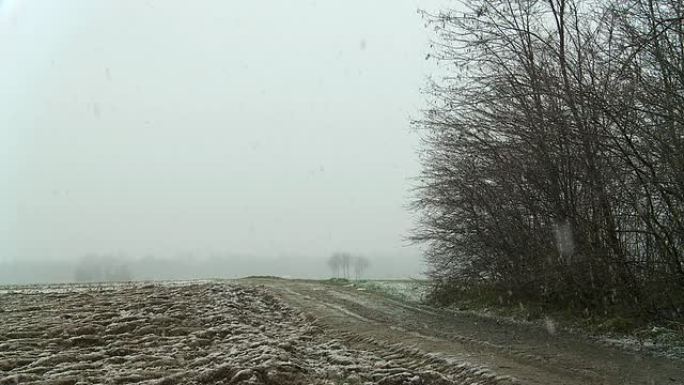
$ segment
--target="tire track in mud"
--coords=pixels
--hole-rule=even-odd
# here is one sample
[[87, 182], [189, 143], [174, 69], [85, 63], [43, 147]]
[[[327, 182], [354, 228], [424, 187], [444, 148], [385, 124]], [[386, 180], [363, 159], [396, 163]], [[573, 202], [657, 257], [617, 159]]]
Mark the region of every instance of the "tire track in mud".
[[[508, 346], [452, 332], [446, 332], [438, 330], [431, 330], [425, 325], [412, 325], [415, 329], [425, 333], [429, 331], [432, 336], [458, 341], [465, 345], [493, 351], [497, 353], [505, 354], [523, 359], [527, 361], [535, 361], [541, 364], [548, 364], [558, 362], [554, 357], [548, 357], [538, 354]], [[415, 306], [405, 304], [390, 298], [383, 298], [383, 300], [399, 308], [415, 312], [423, 313], [433, 317], [444, 317], [444, 314], [434, 311]], [[346, 306], [363, 309], [351, 296], [340, 292], [333, 292], [333, 295], [337, 296]], [[424, 333], [420, 335], [426, 337]]]
[[[420, 348], [418, 343], [408, 344], [400, 342], [390, 342], [386, 339], [369, 336], [363, 332], [352, 332], [339, 328], [335, 323], [318, 319], [315, 324], [325, 330], [329, 330], [331, 335], [341, 338], [354, 348], [372, 351], [378, 354], [382, 358], [400, 366], [415, 370], [429, 366], [429, 369], [445, 374], [448, 378], [463, 384], [487, 384], [504, 385], [528, 383], [521, 381], [512, 375], [500, 375], [485, 366], [474, 364], [460, 357], [447, 354], [430, 352]], [[408, 331], [400, 327], [389, 326], [390, 330], [396, 330], [421, 340], [431, 341], [441, 341], [441, 339], [414, 331]], [[479, 341], [469, 337], [449, 335], [455, 340], [473, 345], [490, 347], [495, 346], [485, 341]], [[356, 319], [366, 319], [342, 306], [321, 302], [322, 305], [335, 310], [343, 309], [342, 313], [351, 316]], [[540, 384], [554, 383], [559, 384], [566, 382], [534, 382]], [[520, 354], [520, 357], [525, 358], [533, 356], [528, 354]], [[383, 324], [368, 320], [370, 324], [381, 325]], [[511, 353], [510, 349], [500, 348], [504, 352]]]
[[[438, 371], [460, 382], [469, 384], [473, 383], [499, 385], [519, 384], [521, 382], [510, 376], [499, 376], [487, 368], [466, 362], [457, 363], [457, 359], [447, 355], [431, 353], [421, 350], [417, 345], [409, 346], [400, 342], [387, 345], [386, 341], [370, 336], [365, 336], [358, 333], [342, 330], [337, 330], [330, 324], [317, 319], [314, 324], [324, 329], [333, 330], [335, 335], [355, 347], [376, 352], [380, 357], [401, 367], [416, 371], [429, 365], [431, 370]], [[342, 307], [328, 303], [322, 303], [326, 306], [338, 310], [357, 319], [364, 320], [368, 322], [376, 323]], [[420, 338], [427, 339], [432, 338], [413, 331], [411, 334]]]
[[[478, 382], [487, 383], [569, 384], [684, 384], [684, 367], [681, 362], [639, 356], [579, 341], [568, 341], [572, 336], [545, 336], [544, 331], [531, 328], [526, 333], [538, 333], [540, 343], [548, 345], [529, 349], [519, 348], [525, 340], [510, 345], [500, 343], [504, 337], [500, 330], [511, 325], [491, 325], [492, 320], [483, 320], [485, 330], [496, 327], [494, 338], [488, 340], [469, 333], [461, 333], [452, 324], [441, 328], [447, 315], [440, 311], [407, 305], [374, 293], [354, 292], [348, 289], [318, 282], [278, 280], [271, 282], [258, 282], [272, 289], [288, 302], [317, 318], [316, 324], [330, 334], [342, 339], [352, 346], [373, 351], [382, 357], [395, 360], [398, 365], [413, 368], [426, 364], [432, 365], [435, 370], [464, 383]], [[588, 349], [598, 349], [583, 356], [585, 352], [571, 350], [576, 344], [586, 344]], [[465, 315], [466, 321], [461, 320], [457, 322], [479, 322], [478, 317]], [[526, 325], [513, 325], [520, 330]]]
[[[390, 329], [400, 331], [422, 340], [442, 341], [446, 340], [459, 342], [465, 347], [479, 352], [503, 354], [522, 363], [527, 363], [531, 361], [541, 364], [550, 363], [554, 361], [545, 357], [524, 351], [455, 333], [442, 332], [438, 330], [429, 330], [425, 327], [414, 326], [410, 332], [404, 327], [391, 325]], [[382, 325], [396, 321], [391, 318], [383, 316], [375, 316], [381, 320], [371, 320], [348, 309], [352, 309], [362, 312], [368, 311], [368, 309], [338, 292], [327, 292], [330, 296], [335, 297], [340, 305], [330, 303], [320, 296], [315, 299], [328, 308], [337, 310], [356, 319], [363, 320], [376, 325]], [[467, 362], [458, 367], [457, 372], [461, 372], [463, 367], [470, 368], [470, 372], [476, 372], [489, 373], [483, 378], [490, 381], [492, 377], [498, 377], [505, 383], [518, 383], [514, 376], [496, 376], [483, 365], [477, 366]], [[459, 358], [441, 358], [449, 366], [441, 367], [441, 371], [452, 372], [453, 362]], [[372, 337], [366, 337], [363, 341], [375, 341], [371, 345], [382, 349], [387, 343]], [[418, 311], [434, 316], [440, 314], [406, 305], [401, 305], [402, 308]], [[340, 330], [341, 335], [349, 336], [351, 342], [359, 342], [358, 334]], [[570, 371], [574, 374], [581, 376], [583, 384], [593, 378], [580, 371]], [[424, 355], [430, 357], [431, 362], [437, 357], [442, 357], [443, 355], [425, 352], [418, 349]], [[313, 299], [311, 295], [298, 293], [302, 298]], [[328, 323], [324, 325], [329, 328], [335, 328], [335, 323]], [[468, 380], [474, 381], [478, 378], [468, 378]], [[390, 299], [388, 302], [397, 302]], [[294, 292], [290, 288], [288, 292]], [[410, 348], [405, 352], [411, 352]], [[566, 371], [560, 371], [561, 375]], [[398, 346], [403, 345], [399, 342]]]
[[[511, 347], [482, 340], [451, 332], [451, 333], [444, 332], [437, 330], [433, 330], [429, 332], [435, 337], [446, 338], [460, 342], [465, 345], [482, 349], [486, 349], [532, 361], [536, 361], [542, 364], [555, 362], [554, 359]], [[428, 314], [432, 316], [442, 316], [441, 314], [431, 311], [400, 303], [393, 300], [389, 299], [386, 301], [394, 304], [399, 307]], [[423, 338], [431, 338], [424, 334], [419, 331], [426, 332], [427, 328], [418, 326], [416, 331], [412, 332]], [[357, 305], [355, 302], [343, 299], [347, 306], [355, 307]], [[329, 303], [328, 306], [344, 309], [342, 306], [331, 305]], [[345, 309], [346, 313], [350, 311]], [[363, 317], [358, 315], [356, 317]]]
[[431, 370], [437, 371], [460, 383], [470, 384], [474, 383], [503, 385], [520, 384], [518, 380], [510, 376], [500, 376], [487, 368], [466, 362], [457, 363], [456, 359], [448, 356], [426, 352], [417, 347], [413, 347], [400, 343], [391, 344], [373, 337], [366, 337], [346, 331], [342, 331], [338, 334], [353, 347], [361, 346], [365, 349], [373, 350], [378, 353], [380, 357], [397, 365], [412, 370], [419, 370], [427, 366], [431, 366]]
[[[426, 352], [415, 346], [408, 346], [402, 343], [394, 343], [389, 345], [384, 341], [371, 336], [364, 336], [357, 333], [341, 330], [337, 330], [330, 324], [308, 313], [310, 317], [315, 319], [313, 324], [327, 330], [337, 338], [341, 339], [354, 348], [373, 351], [383, 359], [398, 367], [391, 372], [401, 373], [402, 368], [414, 372], [427, 368], [431, 371], [445, 375], [447, 379], [454, 381], [460, 384], [504, 385], [521, 384], [518, 380], [511, 376], [498, 375], [487, 368], [466, 362], [457, 362], [455, 358], [444, 355]], [[371, 324], [376, 324], [376, 322], [351, 311], [344, 307], [320, 300], [321, 305], [340, 312], [357, 320]], [[300, 293], [289, 288], [283, 288], [286, 292], [295, 296], [311, 299], [310, 295]], [[425, 339], [430, 339], [431, 337], [415, 332], [411, 332], [412, 335]]]

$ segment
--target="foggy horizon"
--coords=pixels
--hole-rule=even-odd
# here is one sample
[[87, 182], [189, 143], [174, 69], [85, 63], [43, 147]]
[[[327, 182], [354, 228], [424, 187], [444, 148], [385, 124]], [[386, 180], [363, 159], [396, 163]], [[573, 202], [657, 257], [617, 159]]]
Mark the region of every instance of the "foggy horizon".
[[6, 165], [0, 172], [5, 187], [0, 193], [0, 261], [76, 261], [89, 254], [172, 257], [185, 253], [251, 256], [260, 261], [287, 255], [320, 260], [323, 273], [327, 256], [336, 251], [389, 259], [418, 275], [422, 272], [421, 250], [406, 241], [414, 220], [407, 207], [411, 200], [412, 178], [418, 177], [417, 136], [410, 128], [410, 118], [417, 116], [425, 103], [419, 91], [430, 74], [430, 63], [425, 60], [429, 38], [417, 9], [426, 5], [420, 1], [335, 3], [312, 1], [292, 4], [245, 2], [231, 4], [211, 0], [190, 8], [183, 2], [99, 2], [68, 1], [57, 3], [2, 1], [0, 5], [0, 83], [0, 157]]

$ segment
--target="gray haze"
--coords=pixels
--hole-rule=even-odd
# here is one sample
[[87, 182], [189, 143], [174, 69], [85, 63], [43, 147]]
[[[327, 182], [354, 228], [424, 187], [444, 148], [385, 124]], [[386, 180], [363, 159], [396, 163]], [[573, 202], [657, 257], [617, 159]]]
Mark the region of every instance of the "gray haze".
[[[186, 261], [220, 259], [234, 261], [235, 274], [298, 274], [295, 265], [304, 265], [302, 276], [327, 275], [325, 260], [332, 252], [341, 250], [364, 255], [374, 261], [374, 276], [418, 275], [422, 269], [420, 251], [405, 241], [413, 219], [406, 206], [410, 200], [410, 178], [417, 176], [416, 138], [407, 123], [423, 106], [419, 91], [430, 71], [425, 55], [428, 50], [428, 32], [416, 10], [426, 4], [414, 0], [354, 1], [38, 1], [0, 0], [0, 204], [0, 263], [5, 263], [5, 276], [26, 274], [29, 281], [33, 270], [16, 263], [73, 263], [93, 253], [123, 260], [148, 256]], [[57, 279], [69, 279], [69, 272], [60, 272]], [[10, 261], [16, 271], [8, 274]]]

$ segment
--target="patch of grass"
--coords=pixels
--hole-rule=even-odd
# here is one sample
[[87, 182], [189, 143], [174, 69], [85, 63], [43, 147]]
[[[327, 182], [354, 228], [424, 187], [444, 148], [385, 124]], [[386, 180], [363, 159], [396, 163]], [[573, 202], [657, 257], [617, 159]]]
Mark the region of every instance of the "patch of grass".
[[383, 294], [405, 302], [423, 302], [428, 286], [428, 282], [423, 280], [362, 280], [354, 282], [354, 285], [369, 291]]

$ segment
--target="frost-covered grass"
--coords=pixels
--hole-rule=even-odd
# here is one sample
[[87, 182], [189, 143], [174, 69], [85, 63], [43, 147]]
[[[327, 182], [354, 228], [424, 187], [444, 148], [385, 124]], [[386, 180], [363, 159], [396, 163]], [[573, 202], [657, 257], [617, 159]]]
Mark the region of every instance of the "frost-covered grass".
[[357, 283], [358, 286], [374, 292], [380, 292], [399, 299], [411, 302], [424, 302], [428, 287], [428, 282], [423, 280], [371, 280], [369, 281], [361, 281]]
[[385, 294], [396, 299], [408, 302], [423, 302], [426, 296], [429, 284], [427, 280], [407, 279], [398, 279], [396, 280], [369, 280], [345, 281], [347, 284], [362, 290]]

